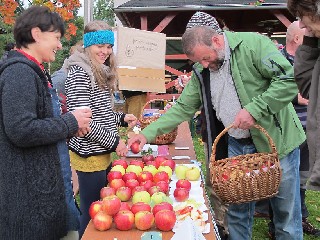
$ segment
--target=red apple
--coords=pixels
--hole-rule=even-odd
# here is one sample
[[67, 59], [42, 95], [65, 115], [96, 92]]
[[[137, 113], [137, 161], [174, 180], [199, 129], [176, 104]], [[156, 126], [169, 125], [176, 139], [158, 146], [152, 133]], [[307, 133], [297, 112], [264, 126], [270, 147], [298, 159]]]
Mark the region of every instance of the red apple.
[[162, 202], [160, 203], [155, 205], [152, 210], [153, 214], [156, 215], [156, 213], [162, 210], [169, 210], [173, 211], [173, 207], [172, 204], [171, 204], [168, 202]]
[[150, 161], [146, 162], [147, 167], [148, 165], [152, 165], [156, 167], [156, 162], [154, 161]]
[[148, 181], [142, 182], [141, 181], [140, 186], [144, 186], [147, 191], [150, 190], [148, 189], [155, 185], [156, 184], [152, 181], [150, 180], [146, 180]]
[[144, 202], [138, 202], [134, 204], [133, 204], [131, 208], [132, 213], [135, 214], [140, 211], [151, 211], [151, 206], [148, 204]]
[[175, 168], [175, 164], [176, 164], [174, 160], [170, 159], [168, 159], [160, 163], [160, 166], [169, 166], [172, 170], [173, 172]]
[[124, 202], [128, 201], [131, 197], [131, 189], [128, 187], [124, 186], [119, 188], [118, 188], [116, 192], [116, 196], [119, 197], [120, 200]]
[[94, 217], [92, 221], [95, 229], [96, 229], [100, 231], [105, 231], [111, 228], [112, 224], [112, 217], [103, 212], [98, 212]]
[[132, 153], [136, 154], [140, 152], [140, 145], [139, 147], [140, 143], [138, 142], [134, 142], [130, 147]]
[[138, 177], [138, 181], [141, 183], [142, 182], [144, 182], [148, 180], [153, 181], [153, 176], [151, 172], [146, 171], [142, 171], [139, 175]]
[[114, 221], [117, 229], [124, 231], [132, 229], [132, 228], [134, 224], [134, 215], [131, 211], [125, 210], [121, 210], [123, 211], [119, 211], [114, 217]]
[[229, 173], [228, 172], [224, 172], [223, 174], [222, 172], [221, 179], [223, 182], [228, 181], [229, 177]]
[[132, 190], [132, 194], [133, 196], [135, 192], [143, 191], [147, 191], [147, 189], [143, 186], [136, 186], [138, 187], [134, 187]]
[[109, 183], [113, 180], [116, 179], [122, 179], [122, 173], [119, 171], [110, 171], [107, 176], [107, 179]]
[[157, 184], [155, 185], [160, 187], [160, 191], [166, 194], [168, 193], [169, 189], [169, 183], [165, 181], [160, 181], [156, 183]]
[[176, 188], [184, 188], [188, 190], [189, 192], [191, 188], [191, 182], [189, 180], [183, 179], [179, 179], [176, 183]]
[[122, 210], [127, 210], [131, 211], [131, 205], [127, 202], [121, 202], [121, 205], [119, 211]]
[[161, 172], [157, 172], [154, 176], [153, 179], [155, 183], [159, 182], [160, 181], [164, 181], [169, 182], [169, 178], [170, 180], [168, 173], [164, 171], [159, 171]]
[[156, 193], [161, 191], [161, 190], [159, 186], [153, 186], [149, 188], [148, 191], [151, 197], [154, 193]]
[[104, 198], [102, 202], [102, 210], [107, 214], [112, 216], [116, 214], [120, 209], [121, 205], [121, 201], [117, 196], [113, 195], [114, 196], [109, 196]]
[[158, 229], [162, 231], [170, 231], [174, 227], [176, 220], [176, 216], [174, 211], [166, 210], [161, 210], [155, 214], [155, 224]]
[[125, 186], [125, 182], [121, 179], [113, 179], [110, 183], [109, 181], [109, 186], [115, 189], [116, 190], [121, 187], [124, 187]]
[[189, 191], [187, 189], [183, 188], [177, 188], [175, 189], [173, 194], [176, 201], [181, 202], [182, 202], [188, 199], [189, 197]]
[[151, 228], [154, 222], [154, 218], [153, 214], [149, 211], [140, 211], [135, 214], [135, 224], [136, 228], [143, 231], [147, 230]]
[[232, 161], [231, 159], [231, 163], [232, 165], [236, 165], [241, 161], [237, 159], [233, 159]]
[[144, 163], [142, 161], [138, 160], [131, 160], [129, 165], [134, 165], [142, 167], [140, 168], [143, 169], [144, 165]]
[[125, 182], [125, 186], [131, 188], [129, 189], [134, 190], [132, 189], [140, 185], [138, 181], [139, 180], [133, 179], [131, 179]]
[[150, 161], [154, 161], [155, 158], [154, 157], [152, 154], [147, 154], [142, 156], [142, 160], [145, 164], [146, 163]]
[[125, 169], [126, 169], [128, 165], [129, 164], [125, 161], [127, 160], [121, 159], [116, 159], [118, 160], [114, 160], [112, 164], [112, 167], [118, 165], [124, 166], [122, 167]]
[[135, 179], [136, 181], [138, 179], [137, 174], [133, 172], [129, 172], [125, 173], [122, 177], [122, 178], [125, 182], [129, 180]]
[[100, 211], [102, 211], [102, 201], [94, 201], [96, 202], [92, 202], [89, 208], [89, 214], [91, 218], [92, 220], [96, 214]]
[[163, 156], [158, 156], [155, 158], [156, 168], [158, 168], [161, 164], [161, 163], [165, 161], [166, 159], [167, 161], [167, 158]]
[[114, 188], [110, 187], [103, 187], [100, 191], [100, 198], [103, 199], [103, 198], [108, 196], [115, 195], [116, 192]]

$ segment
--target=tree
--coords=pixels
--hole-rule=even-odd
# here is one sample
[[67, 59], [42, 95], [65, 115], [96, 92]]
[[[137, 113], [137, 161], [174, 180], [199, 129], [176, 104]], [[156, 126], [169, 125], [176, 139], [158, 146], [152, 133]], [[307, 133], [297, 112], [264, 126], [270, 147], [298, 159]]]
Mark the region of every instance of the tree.
[[[58, 51], [55, 62], [51, 64], [50, 68], [53, 71], [60, 68], [65, 58], [69, 56], [69, 50], [71, 46], [78, 42], [82, 38], [83, 32], [83, 17], [77, 17], [77, 13], [79, 9], [80, 5], [80, 1], [78, 0], [28, 0], [29, 6], [34, 5], [38, 5], [45, 6], [49, 7], [52, 11], [59, 13], [66, 23], [66, 31], [65, 38], [62, 39], [63, 49], [62, 51]], [[23, 11], [24, 9], [23, 1], [11, 0], [0, 0], [0, 28], [3, 29], [4, 34], [0, 34], [0, 56], [2, 56], [3, 50], [5, 45], [9, 42], [14, 42], [13, 33], [12, 33], [15, 20]]]
[[107, 21], [110, 26], [114, 26], [115, 17], [114, 14], [113, 10], [114, 2], [113, 0], [97, 0], [94, 5], [94, 10], [93, 15], [94, 19], [98, 20], [102, 20]]
[[[37, 5], [46, 6], [52, 10], [56, 12], [63, 18], [67, 25], [65, 38], [70, 39], [72, 35], [76, 35], [77, 28], [72, 21], [80, 6], [80, 1], [78, 0], [33, 0], [29, 0], [29, 5]], [[16, 18], [23, 9], [23, 5], [21, 1], [9, 0], [0, 0], [0, 18], [4, 24], [9, 26], [13, 26]]]

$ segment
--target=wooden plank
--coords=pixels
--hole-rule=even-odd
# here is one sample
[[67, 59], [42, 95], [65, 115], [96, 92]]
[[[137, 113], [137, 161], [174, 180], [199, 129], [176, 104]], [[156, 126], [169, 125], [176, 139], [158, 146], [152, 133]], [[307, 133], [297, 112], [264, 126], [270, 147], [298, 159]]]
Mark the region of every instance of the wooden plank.
[[156, 32], [162, 32], [165, 27], [167, 27], [170, 22], [176, 17], [177, 13], [169, 13], [158, 25], [153, 31]]

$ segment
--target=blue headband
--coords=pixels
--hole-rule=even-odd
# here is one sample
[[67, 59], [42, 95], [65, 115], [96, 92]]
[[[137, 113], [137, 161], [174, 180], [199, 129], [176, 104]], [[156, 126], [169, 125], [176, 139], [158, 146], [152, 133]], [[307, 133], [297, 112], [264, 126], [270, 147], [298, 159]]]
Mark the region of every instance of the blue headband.
[[99, 31], [89, 32], [84, 34], [83, 39], [84, 44], [84, 48], [86, 48], [92, 45], [101, 44], [109, 44], [114, 45], [114, 33], [110, 30], [97, 30]]

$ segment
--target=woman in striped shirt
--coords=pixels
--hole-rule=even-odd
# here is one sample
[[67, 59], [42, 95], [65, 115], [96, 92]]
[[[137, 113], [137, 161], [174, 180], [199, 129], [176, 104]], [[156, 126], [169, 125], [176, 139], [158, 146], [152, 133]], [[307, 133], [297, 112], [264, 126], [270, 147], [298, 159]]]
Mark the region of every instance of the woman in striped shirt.
[[80, 237], [81, 237], [90, 219], [88, 211], [91, 203], [100, 199], [99, 193], [101, 188], [107, 184], [106, 176], [108, 172], [111, 161], [111, 153], [115, 151], [120, 156], [125, 156], [128, 150], [126, 144], [120, 138], [116, 127], [123, 126], [133, 127], [136, 123], [137, 119], [134, 115], [113, 111], [111, 97], [116, 85], [117, 76], [115, 67], [113, 50], [114, 40], [114, 34], [108, 24], [102, 21], [92, 21], [87, 24], [84, 31], [83, 43], [83, 47], [78, 48], [76, 52], [70, 56], [68, 63], [68, 76], [65, 85], [68, 110], [71, 111], [80, 107], [89, 107], [92, 111], [92, 121], [90, 124], [91, 132], [82, 137], [75, 137], [69, 140], [70, 155], [72, 167], [77, 171], [79, 181], [80, 201], [80, 207], [82, 214], [80, 221]]

